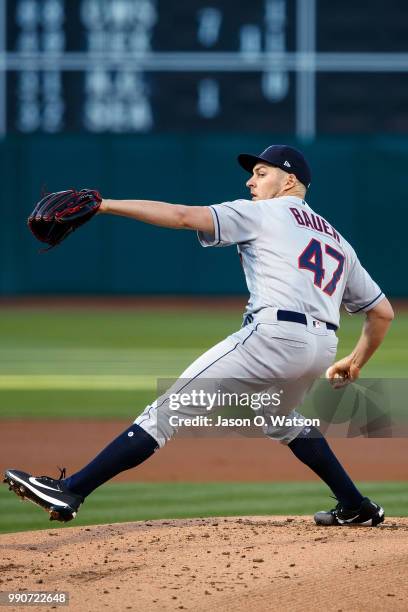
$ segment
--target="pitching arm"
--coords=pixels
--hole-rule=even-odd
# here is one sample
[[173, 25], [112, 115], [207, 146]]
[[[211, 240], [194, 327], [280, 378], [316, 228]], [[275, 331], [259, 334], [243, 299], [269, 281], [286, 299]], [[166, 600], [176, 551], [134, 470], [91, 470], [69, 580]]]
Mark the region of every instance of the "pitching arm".
[[380, 345], [384, 338], [394, 317], [394, 311], [388, 299], [384, 297], [376, 306], [367, 312], [361, 335], [354, 349], [351, 354], [333, 364], [327, 371], [326, 375], [330, 380], [334, 387], [340, 387], [359, 378], [361, 368], [365, 365]]

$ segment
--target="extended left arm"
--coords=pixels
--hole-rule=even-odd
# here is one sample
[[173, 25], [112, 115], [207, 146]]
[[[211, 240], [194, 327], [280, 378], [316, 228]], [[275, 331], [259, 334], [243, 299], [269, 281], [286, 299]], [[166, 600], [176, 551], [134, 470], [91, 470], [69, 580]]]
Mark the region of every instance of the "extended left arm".
[[119, 200], [103, 199], [100, 207], [99, 212], [105, 214], [112, 214], [126, 217], [146, 223], [169, 228], [199, 230], [208, 233], [214, 233], [214, 227], [213, 218], [209, 208], [205, 206], [190, 206], [147, 200]]

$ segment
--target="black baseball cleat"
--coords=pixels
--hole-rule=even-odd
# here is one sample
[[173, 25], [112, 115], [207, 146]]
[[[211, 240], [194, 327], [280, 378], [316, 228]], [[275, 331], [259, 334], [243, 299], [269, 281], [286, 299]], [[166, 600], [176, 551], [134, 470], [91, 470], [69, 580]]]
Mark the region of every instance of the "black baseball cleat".
[[23, 500], [27, 500], [43, 508], [50, 516], [50, 520], [56, 520], [62, 522], [67, 522], [73, 519], [76, 515], [80, 506], [84, 500], [81, 496], [70, 491], [64, 486], [63, 479], [65, 476], [65, 468], [60, 470], [61, 473], [59, 479], [54, 479], [50, 477], [46, 476], [35, 477], [22, 471], [12, 469], [5, 472], [3, 482], [9, 485], [9, 490], [11, 490]]
[[314, 519], [317, 525], [328, 526], [376, 526], [384, 521], [384, 511], [382, 507], [365, 497], [362, 501], [359, 508], [355, 510], [351, 510], [342, 508], [340, 501], [335, 508], [329, 511], [319, 511], [314, 515]]

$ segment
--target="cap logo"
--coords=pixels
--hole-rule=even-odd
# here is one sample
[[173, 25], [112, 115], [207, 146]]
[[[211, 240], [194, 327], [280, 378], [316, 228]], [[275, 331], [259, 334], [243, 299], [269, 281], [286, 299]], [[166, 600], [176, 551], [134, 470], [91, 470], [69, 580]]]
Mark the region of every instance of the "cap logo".
[[291, 164], [286, 160], [283, 165], [287, 167], [291, 167]]

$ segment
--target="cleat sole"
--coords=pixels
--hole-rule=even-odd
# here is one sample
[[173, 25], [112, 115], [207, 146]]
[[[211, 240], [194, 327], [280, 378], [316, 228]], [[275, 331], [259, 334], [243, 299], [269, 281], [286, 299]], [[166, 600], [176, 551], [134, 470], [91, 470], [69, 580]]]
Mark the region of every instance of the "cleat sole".
[[76, 517], [77, 511], [67, 505], [65, 506], [50, 506], [49, 502], [36, 495], [36, 494], [27, 487], [20, 483], [16, 482], [9, 476], [5, 475], [3, 483], [8, 485], [9, 490], [14, 492], [16, 494], [20, 501], [28, 501], [43, 509], [43, 510], [49, 514], [51, 521], [68, 522]]
[[77, 513], [68, 508], [60, 508], [54, 506], [49, 509], [50, 520], [54, 520], [62, 522], [68, 522], [74, 519]]

